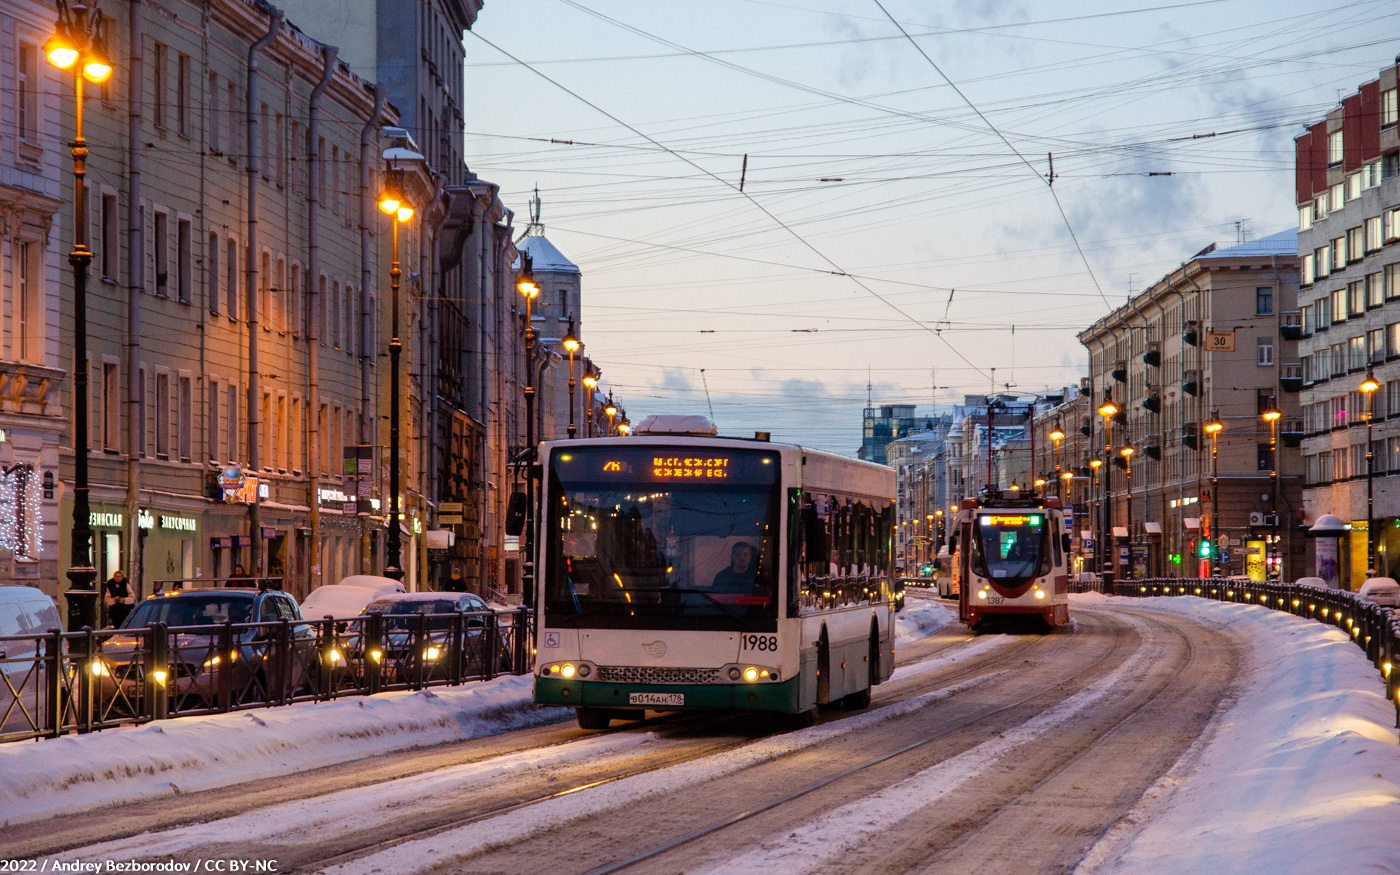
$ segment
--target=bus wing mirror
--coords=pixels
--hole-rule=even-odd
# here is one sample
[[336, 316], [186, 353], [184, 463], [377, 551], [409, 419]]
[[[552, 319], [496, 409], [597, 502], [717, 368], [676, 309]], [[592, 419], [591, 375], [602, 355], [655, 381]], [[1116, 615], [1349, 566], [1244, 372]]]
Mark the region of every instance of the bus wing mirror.
[[948, 543], [949, 545], [949, 553], [952, 554], [956, 553], [958, 548], [958, 534], [955, 532], [950, 535]]
[[1071, 535], [1067, 533], [1062, 533], [1061, 536], [1062, 552], [1067, 554], [1071, 551], [1072, 543]]
[[525, 493], [516, 491], [511, 495], [507, 509], [505, 521], [505, 534], [514, 537], [520, 536], [524, 529], [526, 517], [528, 501]]
[[829, 562], [829, 544], [823, 522], [813, 509], [806, 509], [803, 513], [803, 521], [804, 527], [803, 536], [806, 558], [806, 562]]

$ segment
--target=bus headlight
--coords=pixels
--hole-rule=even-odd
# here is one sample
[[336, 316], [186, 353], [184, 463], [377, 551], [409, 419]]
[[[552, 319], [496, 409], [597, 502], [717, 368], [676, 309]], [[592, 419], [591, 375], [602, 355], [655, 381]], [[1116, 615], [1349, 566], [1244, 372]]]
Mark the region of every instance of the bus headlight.
[[746, 681], [752, 682], [756, 680], [758, 676], [758, 669], [751, 667], [747, 667], [744, 672], [744, 677]]
[[576, 671], [575, 667], [571, 664], [564, 664], [561, 669], [560, 672], [565, 679], [571, 678], [575, 675]]
[[1035, 590], [1035, 598], [1040, 599], [1044, 599], [1046, 596], [1045, 591], [1041, 590]]
[[977, 593], [979, 599], [987, 599], [987, 592], [984, 590]]

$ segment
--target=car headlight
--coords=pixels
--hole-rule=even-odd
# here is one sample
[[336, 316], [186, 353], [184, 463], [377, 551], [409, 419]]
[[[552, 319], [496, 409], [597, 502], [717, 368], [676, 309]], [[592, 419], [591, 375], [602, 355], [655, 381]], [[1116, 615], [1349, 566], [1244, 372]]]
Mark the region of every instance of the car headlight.
[[103, 677], [110, 676], [111, 672], [106, 663], [100, 660], [93, 660], [90, 665], [90, 671], [93, 676], [98, 677]]
[[429, 646], [425, 648], [424, 653], [425, 659], [430, 661], [437, 660], [440, 654], [440, 648], [436, 646]]

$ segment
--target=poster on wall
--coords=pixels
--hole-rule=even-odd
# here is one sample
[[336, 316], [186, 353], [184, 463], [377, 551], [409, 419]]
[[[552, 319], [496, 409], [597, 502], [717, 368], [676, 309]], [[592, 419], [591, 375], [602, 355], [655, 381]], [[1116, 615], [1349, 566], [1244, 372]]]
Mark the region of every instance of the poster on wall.
[[1328, 586], [1334, 588], [1338, 586], [1339, 571], [1338, 564], [1338, 539], [1330, 537], [1320, 537], [1315, 540], [1315, 575], [1325, 581]]

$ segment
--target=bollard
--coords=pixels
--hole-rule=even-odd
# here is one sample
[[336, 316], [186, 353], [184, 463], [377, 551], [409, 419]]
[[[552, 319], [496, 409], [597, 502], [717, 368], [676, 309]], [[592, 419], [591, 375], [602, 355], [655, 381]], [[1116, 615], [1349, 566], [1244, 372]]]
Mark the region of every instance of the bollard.
[[528, 609], [523, 606], [518, 608], [514, 619], [513, 638], [512, 674], [523, 674], [527, 668], [526, 632], [527, 624], [527, 613]]
[[[279, 657], [273, 662], [279, 676], [281, 689], [279, 697], [282, 704], [289, 704], [293, 697], [294, 689], [293, 679], [295, 674], [294, 653], [292, 647], [290, 622], [287, 618], [283, 617], [277, 630], [276, 645]], [[269, 689], [268, 694], [268, 702], [272, 702], [273, 697]]]
[[63, 643], [63, 634], [60, 628], [49, 629], [45, 641], [45, 654], [44, 658], [47, 674], [45, 678], [45, 700], [46, 708], [43, 727], [47, 736], [56, 739], [61, 733], [65, 715], [64, 698], [64, 661], [62, 657]]
[[218, 628], [216, 657], [218, 661], [215, 666], [217, 670], [218, 702], [218, 709], [225, 713], [232, 709], [232, 663], [234, 659], [232, 648], [232, 620], [227, 620]]
[[459, 611], [453, 614], [451, 626], [448, 653], [451, 666], [449, 680], [449, 684], [456, 685], [462, 683], [464, 676], [464, 660], [470, 656], [470, 647], [469, 642], [464, 649], [464, 614]]
[[319, 668], [318, 679], [317, 698], [326, 702], [332, 698], [332, 688], [335, 657], [331, 654], [337, 654], [348, 660], [348, 656], [337, 644], [333, 619], [328, 617], [315, 623], [316, 635], [316, 648], [319, 655], [317, 662]]
[[363, 626], [365, 642], [364, 649], [367, 693], [371, 695], [377, 694], [380, 690], [382, 679], [383, 637], [383, 615], [379, 612], [374, 612], [369, 615], [367, 624]]

